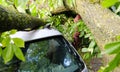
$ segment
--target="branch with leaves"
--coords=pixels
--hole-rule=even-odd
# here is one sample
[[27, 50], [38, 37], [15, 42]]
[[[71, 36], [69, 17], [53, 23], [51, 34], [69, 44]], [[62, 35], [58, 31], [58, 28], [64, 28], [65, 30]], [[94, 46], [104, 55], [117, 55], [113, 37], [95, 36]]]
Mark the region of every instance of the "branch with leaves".
[[24, 48], [24, 41], [22, 39], [18, 38], [11, 38], [10, 35], [15, 34], [17, 30], [10, 30], [12, 31], [7, 31], [2, 33], [0, 37], [0, 55], [4, 60], [5, 65], [6, 63], [13, 59], [14, 55], [19, 59], [23, 61], [25, 61], [24, 55], [23, 54], [20, 48]]

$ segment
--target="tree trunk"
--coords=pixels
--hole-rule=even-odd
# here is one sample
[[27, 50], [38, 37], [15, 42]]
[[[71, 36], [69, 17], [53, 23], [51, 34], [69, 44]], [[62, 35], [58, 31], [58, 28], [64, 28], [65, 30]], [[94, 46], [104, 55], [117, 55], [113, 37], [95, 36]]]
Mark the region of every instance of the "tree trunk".
[[15, 9], [11, 8], [4, 7], [0, 5], [0, 32], [6, 31], [12, 29], [23, 30], [27, 28], [31, 28], [32, 29], [39, 26], [42, 26], [46, 23], [44, 21], [39, 19], [35, 17], [30, 16], [26, 14], [17, 12]]
[[[104, 48], [105, 44], [111, 42], [115, 41], [115, 37], [118, 35], [120, 35], [120, 17], [110, 11], [110, 10], [103, 8], [97, 3], [94, 4], [89, 2], [85, 0], [76, 0], [76, 5], [75, 12], [76, 10], [78, 14], [79, 13], [87, 26], [91, 31], [94, 36], [97, 43], [101, 50], [102, 51], [104, 51]], [[113, 56], [104, 55], [103, 60], [105, 61], [103, 62], [104, 64], [105, 65], [112, 60]], [[114, 72], [116, 72], [120, 71], [120, 69], [119, 69]]]

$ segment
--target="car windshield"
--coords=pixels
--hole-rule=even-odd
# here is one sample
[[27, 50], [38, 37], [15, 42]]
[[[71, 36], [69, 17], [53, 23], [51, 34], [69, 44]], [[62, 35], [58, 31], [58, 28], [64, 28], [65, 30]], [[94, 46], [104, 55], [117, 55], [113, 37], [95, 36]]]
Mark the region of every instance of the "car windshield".
[[54, 37], [43, 39], [42, 39], [35, 41], [27, 42], [26, 44], [26, 48], [28, 48], [26, 54], [25, 53], [26, 61], [21, 63], [20, 65], [19, 72], [81, 72], [84, 68], [84, 63], [82, 62], [77, 54], [72, 47], [62, 36], [57, 36], [59, 37]]

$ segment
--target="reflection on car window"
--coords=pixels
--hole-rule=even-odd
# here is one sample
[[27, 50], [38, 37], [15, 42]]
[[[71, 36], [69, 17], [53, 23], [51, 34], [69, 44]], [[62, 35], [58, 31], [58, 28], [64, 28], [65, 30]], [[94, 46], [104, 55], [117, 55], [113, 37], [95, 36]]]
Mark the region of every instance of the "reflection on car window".
[[58, 37], [54, 38], [43, 39], [36, 42], [35, 41], [33, 42], [28, 43], [29, 47], [28, 45], [28, 49], [27, 52], [25, 56], [26, 57], [26, 61], [21, 63], [20, 67], [19, 72], [80, 72], [81, 69], [82, 71], [83, 67], [80, 68], [78, 61], [72, 53], [70, 53], [68, 49], [70, 49], [69, 46], [69, 44], [68, 46], [66, 42], [65, 44], [65, 40], [61, 37], [57, 38]]

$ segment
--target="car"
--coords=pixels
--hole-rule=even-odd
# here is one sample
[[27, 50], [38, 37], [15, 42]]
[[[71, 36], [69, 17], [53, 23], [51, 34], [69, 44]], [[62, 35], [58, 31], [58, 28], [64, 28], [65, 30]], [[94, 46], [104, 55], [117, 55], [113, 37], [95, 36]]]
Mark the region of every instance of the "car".
[[71, 43], [64, 38], [64, 37], [59, 31], [48, 26], [46, 28], [30, 31], [19, 31], [15, 34], [10, 37], [15, 38], [20, 38], [24, 40], [25, 42], [25, 49], [24, 47], [23, 51], [25, 54], [26, 61], [25, 62], [21, 62], [19, 66], [18, 72], [88, 72], [88, 70], [85, 63], [81, 57]]

